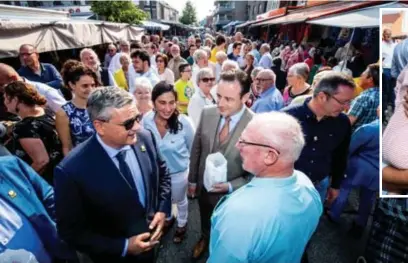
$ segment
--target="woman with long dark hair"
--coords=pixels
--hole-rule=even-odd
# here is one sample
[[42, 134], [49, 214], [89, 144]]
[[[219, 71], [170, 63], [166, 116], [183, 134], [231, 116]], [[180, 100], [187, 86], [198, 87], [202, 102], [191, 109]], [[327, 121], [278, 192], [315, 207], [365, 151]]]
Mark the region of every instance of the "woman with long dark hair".
[[[154, 110], [148, 113], [142, 120], [142, 126], [146, 129], [151, 131], [155, 138], [159, 150], [166, 163], [171, 176], [172, 190], [172, 201], [177, 204], [177, 227], [173, 241], [176, 243], [181, 243], [185, 237], [188, 214], [188, 206], [187, 193], [190, 153], [192, 147], [195, 131], [191, 120], [186, 115], [180, 114], [177, 108], [177, 93], [172, 85], [162, 81], [153, 88], [152, 95]], [[167, 219], [167, 225], [171, 225], [173, 219], [171, 213]]]

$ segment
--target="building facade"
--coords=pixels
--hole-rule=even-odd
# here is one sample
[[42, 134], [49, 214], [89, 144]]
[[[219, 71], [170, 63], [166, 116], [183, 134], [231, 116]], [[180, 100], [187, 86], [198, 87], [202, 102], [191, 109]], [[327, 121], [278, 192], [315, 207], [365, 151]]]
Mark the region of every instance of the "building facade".
[[215, 8], [213, 15], [213, 28], [218, 31], [225, 25], [232, 21], [244, 21], [248, 20], [248, 11], [247, 7], [248, 1], [223, 1], [217, 0], [214, 2]]
[[[248, 1], [247, 9], [248, 15], [248, 20], [255, 20], [257, 16], [264, 13], [268, 10], [272, 10], [271, 9], [267, 9], [267, 6], [269, 2], [273, 2], [271, 1], [267, 1], [255, 0], [253, 1]], [[278, 3], [280, 2], [278, 1], [277, 1]]]
[[141, 0], [139, 1], [134, 1], [139, 7], [141, 9], [150, 14], [150, 19], [155, 20], [162, 20], [169, 21], [178, 22], [179, 18], [179, 12], [174, 8], [164, 1], [150, 0]]

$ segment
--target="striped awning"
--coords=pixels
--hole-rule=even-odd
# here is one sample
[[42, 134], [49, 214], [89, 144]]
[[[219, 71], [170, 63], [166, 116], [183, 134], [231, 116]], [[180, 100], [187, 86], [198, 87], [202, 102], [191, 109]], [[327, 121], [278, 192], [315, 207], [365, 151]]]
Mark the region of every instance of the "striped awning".
[[141, 21], [141, 26], [146, 29], [151, 30], [157, 30], [164, 31], [169, 30], [170, 26], [155, 22], [151, 21]]

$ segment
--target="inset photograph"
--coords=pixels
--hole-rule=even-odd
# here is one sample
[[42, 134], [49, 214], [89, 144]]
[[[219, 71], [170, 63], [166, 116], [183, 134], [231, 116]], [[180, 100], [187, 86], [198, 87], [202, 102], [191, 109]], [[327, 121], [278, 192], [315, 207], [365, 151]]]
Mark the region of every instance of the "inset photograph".
[[381, 46], [382, 86], [382, 173], [380, 177], [381, 197], [408, 197], [408, 177], [406, 176], [408, 171], [408, 154], [406, 145], [404, 144], [408, 130], [408, 98], [407, 94], [408, 80], [408, 54], [407, 50], [408, 46], [408, 8], [392, 9], [381, 9], [381, 21], [382, 41]]

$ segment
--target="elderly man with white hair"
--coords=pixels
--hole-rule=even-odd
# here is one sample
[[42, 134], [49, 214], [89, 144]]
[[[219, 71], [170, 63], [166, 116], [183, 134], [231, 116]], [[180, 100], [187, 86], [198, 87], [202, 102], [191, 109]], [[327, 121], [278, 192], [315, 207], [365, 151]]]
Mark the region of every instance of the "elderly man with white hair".
[[126, 53], [126, 54], [130, 55], [130, 45], [129, 41], [125, 40], [121, 40], [120, 43], [120, 52], [117, 52], [115, 56], [113, 57], [112, 58], [108, 68], [109, 70], [112, 74], [118, 70], [122, 67], [120, 62], [120, 58], [122, 53]]
[[172, 57], [168, 64], [168, 68], [173, 71], [175, 79], [179, 79], [181, 76], [180, 77], [179, 66], [182, 64], [188, 63], [185, 59], [181, 57], [180, 52], [180, 47], [178, 46], [179, 45], [173, 44], [170, 49], [170, 50]]
[[270, 53], [271, 49], [269, 44], [262, 44], [261, 49], [260, 47], [260, 52], [262, 56], [259, 62], [259, 66], [263, 67], [265, 69], [269, 69], [272, 67], [273, 63], [272, 61], [273, 59]]
[[230, 262], [256, 262], [260, 263], [275, 262], [300, 262], [307, 243], [316, 229], [323, 209], [319, 194], [310, 179], [303, 173], [294, 169], [294, 164], [299, 157], [304, 146], [305, 142], [300, 124], [294, 118], [287, 114], [279, 112], [256, 114], [242, 133], [236, 145], [241, 155], [243, 169], [255, 176], [247, 185], [220, 200], [212, 215], [211, 224], [210, 255], [207, 263]]
[[218, 51], [215, 56], [216, 60], [216, 66], [215, 71], [216, 79], [217, 83], [220, 77], [221, 71], [221, 70], [223, 63], [228, 59], [227, 54], [223, 51]]
[[192, 77], [191, 79], [196, 88], [198, 87], [197, 84], [197, 75], [200, 69], [204, 68], [209, 67], [208, 55], [206, 51], [202, 49], [197, 49], [193, 55], [194, 63], [194, 64], [192, 68]]
[[260, 89], [260, 93], [259, 97], [256, 101], [251, 108], [255, 113], [267, 112], [274, 111], [278, 111], [283, 108], [284, 104], [283, 98], [279, 90], [276, 88], [275, 83], [276, 77], [273, 71], [269, 69], [264, 69], [259, 72], [255, 79], [255, 85]]
[[101, 67], [101, 63], [95, 51], [89, 48], [85, 48], [81, 50], [80, 55], [80, 61], [93, 70], [96, 74], [100, 83], [104, 86], [117, 86], [112, 73], [108, 71], [108, 69]]

